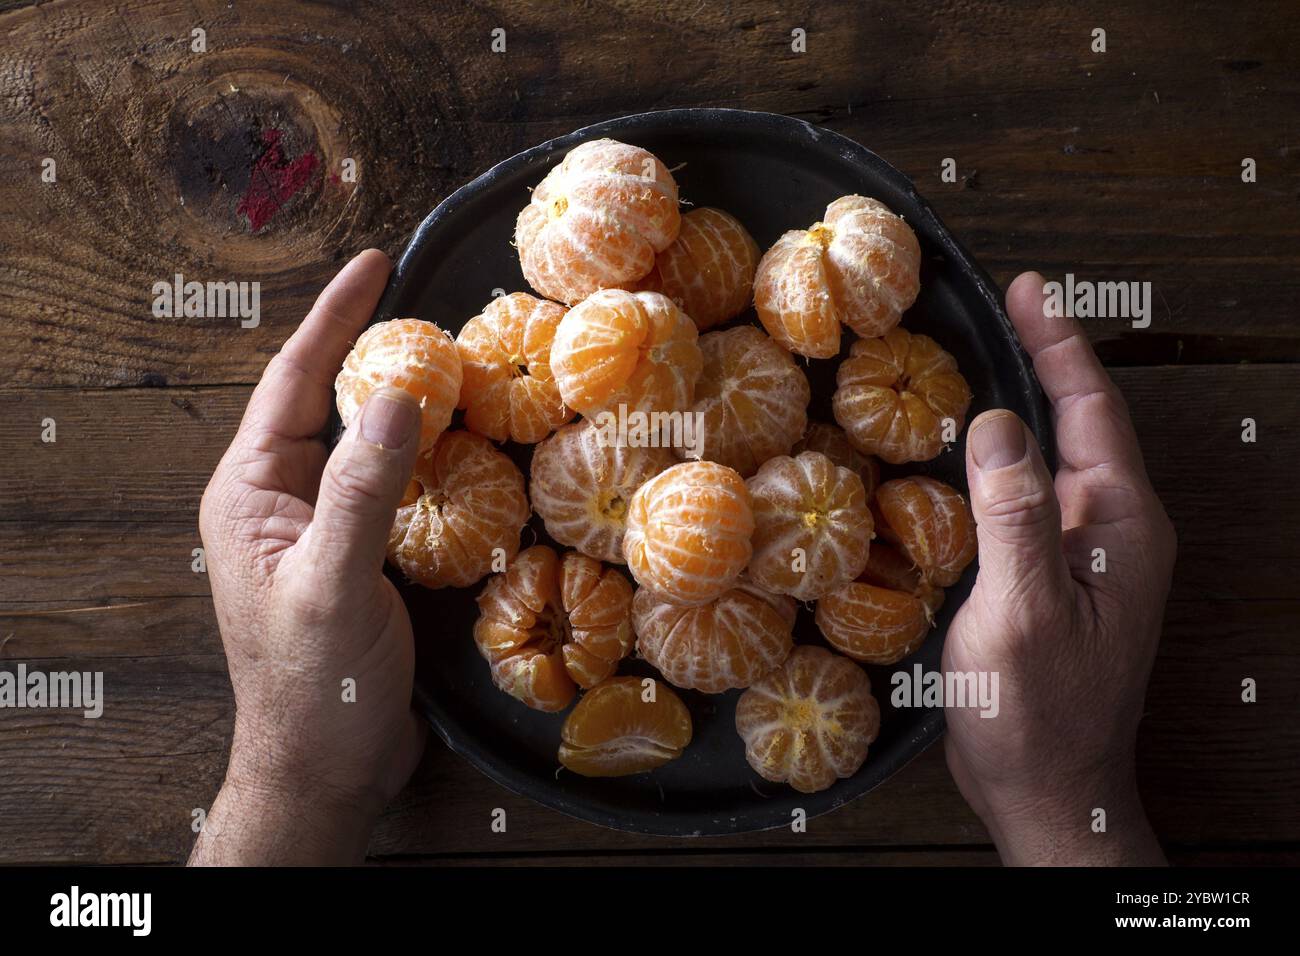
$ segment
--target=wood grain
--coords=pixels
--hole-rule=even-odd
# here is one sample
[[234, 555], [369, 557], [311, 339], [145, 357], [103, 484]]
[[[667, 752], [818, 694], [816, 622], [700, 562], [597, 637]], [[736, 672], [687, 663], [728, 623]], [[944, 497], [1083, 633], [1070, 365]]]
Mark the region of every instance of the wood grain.
[[[0, 391], [0, 447], [16, 451], [0, 491], [0, 659], [38, 661], [47, 669], [100, 669], [106, 674], [111, 706], [98, 722], [61, 715], [7, 712], [0, 748], [0, 862], [74, 860], [125, 862], [180, 861], [188, 848], [190, 811], [211, 801], [224, 768], [233, 706], [205, 578], [191, 571], [197, 503], [209, 471], [238, 423], [249, 389], [231, 388]], [[1300, 558], [1295, 536], [1276, 533], [1300, 522], [1300, 500], [1282, 494], [1265, 507], [1242, 507], [1286, 483], [1300, 450], [1300, 367], [1277, 365], [1114, 370], [1132, 410], [1154, 481], [1180, 531], [1180, 561], [1140, 738], [1140, 774], [1147, 805], [1161, 837], [1180, 844], [1300, 841], [1300, 813], [1291, 796], [1300, 754], [1300, 728], [1294, 720], [1300, 663], [1293, 650], [1300, 610], [1290, 575]], [[371, 846], [376, 856], [552, 853], [749, 847], [754, 850], [983, 844], [988, 838], [953, 786], [938, 749], [932, 749], [874, 793], [812, 826], [808, 834], [768, 833], [718, 841], [673, 841], [633, 837], [582, 824], [508, 794], [436, 743], [415, 781], [386, 814]], [[51, 447], [29, 439], [47, 413], [58, 419], [60, 441]], [[1240, 681], [1250, 675], [1260, 682], [1260, 704], [1240, 703]], [[1252, 446], [1240, 442], [1240, 417], [1257, 417], [1260, 440]], [[491, 834], [489, 813], [498, 806], [508, 810], [508, 834]]]
[[[190, 811], [210, 805], [224, 768], [234, 709], [217, 636], [184, 629], [185, 613], [172, 616], [175, 646], [135, 645], [117, 635], [151, 629], [150, 604], [113, 614], [114, 628], [101, 624], [57, 643], [83, 652], [75, 657], [46, 657], [22, 639], [30, 622], [0, 613], [0, 629], [17, 633], [6, 649], [48, 670], [103, 670], [107, 700], [104, 716], [95, 722], [52, 711], [10, 711], [0, 743], [0, 862], [41, 861], [153, 862], [182, 860], [188, 849]], [[1228, 603], [1243, 612], [1225, 615], [1217, 604], [1171, 604], [1139, 739], [1139, 777], [1148, 810], [1161, 837], [1176, 844], [1300, 842], [1300, 810], [1293, 799], [1295, 766], [1300, 765], [1300, 730], [1291, 719], [1300, 672], [1292, 637], [1300, 602]], [[722, 839], [670, 840], [617, 833], [572, 820], [505, 792], [438, 743], [433, 743], [416, 778], [385, 814], [370, 846], [375, 855], [590, 852], [640, 849], [773, 848], [931, 846], [987, 843], [987, 836], [948, 777], [941, 748], [931, 748], [877, 791], [825, 818], [814, 819], [804, 835], [781, 830]], [[1260, 680], [1260, 704], [1243, 705], [1238, 696], [1243, 675]], [[490, 830], [494, 809], [506, 809], [508, 825], [505, 835]], [[197, 614], [211, 612], [203, 599], [176, 599]], [[103, 654], [88, 646], [99, 639], [110, 645]]]
[[[189, 569], [191, 549], [198, 545], [197, 510], [209, 476], [233, 434], [251, 390], [242, 386], [193, 389], [0, 389], [0, 446], [13, 464], [0, 477], [0, 601], [65, 597], [67, 581], [81, 581], [81, 593], [118, 597], [203, 593]], [[1294, 462], [1300, 458], [1300, 369], [1289, 365], [1251, 366], [1235, 365], [1112, 370], [1129, 403], [1153, 481], [1179, 531], [1181, 556], [1175, 599], [1279, 599], [1293, 596], [1292, 569], [1300, 565], [1300, 541], [1275, 529], [1300, 525], [1300, 498], [1274, 492], [1290, 485]], [[42, 419], [55, 418], [59, 440], [51, 445], [40, 442]], [[1256, 420], [1258, 439], [1253, 445], [1241, 442], [1242, 419]]]
[[[1026, 268], [1099, 280], [1151, 281], [1158, 305], [1150, 329], [1133, 331], [1124, 320], [1091, 320], [1086, 328], [1131, 405], [1152, 478], [1180, 532], [1180, 557], [1139, 741], [1140, 782], [1153, 822], [1178, 863], [1294, 863], [1300, 840], [1297, 660], [1300, 498], [1291, 492], [1300, 439], [1300, 347], [1300, 142], [1295, 141], [1300, 15], [1284, 0], [1225, 8], [1210, 0], [1022, 5], [980, 0], [904, 5], [877, 0], [578, 2], [321, 4], [285, 1], [232, 5], [214, 0], [0, 3], [0, 661], [105, 671], [109, 704], [98, 722], [52, 711], [6, 711], [0, 719], [0, 862], [180, 862], [188, 852], [192, 809], [210, 805], [224, 770], [234, 706], [205, 576], [191, 571], [199, 499], [262, 369], [343, 259], [370, 244], [396, 255], [421, 217], [459, 185], [525, 147], [613, 115], [684, 106], [734, 107], [794, 114], [859, 140], [901, 169], [1001, 285]], [[468, 863], [991, 864], [997, 859], [934, 747], [873, 793], [796, 834], [780, 831], [709, 841], [645, 839], [584, 825], [504, 792], [440, 744], [432, 744], [413, 783], [386, 812], [370, 848], [379, 863]], [[180, 271], [187, 279], [261, 282], [261, 322], [153, 317], [151, 285]], [[1259, 704], [1240, 703], [1242, 678], [1259, 680]], [[489, 832], [491, 808], [507, 809], [508, 833]], [[1107, 29], [1108, 53], [1089, 52], [1092, 28]], [[493, 28], [507, 30], [507, 53], [489, 52]], [[1257, 160], [1258, 183], [1241, 182], [1242, 158]], [[1240, 442], [1244, 417], [1258, 422], [1258, 442]], [[807, 30], [807, 53], [790, 50], [793, 28]], [[958, 182], [941, 182], [940, 163], [955, 158]], [[193, 28], [206, 30], [207, 53], [190, 50]], [[57, 443], [41, 442], [43, 419], [57, 421]], [[56, 161], [57, 183], [41, 182], [43, 160]], [[357, 182], [343, 178], [344, 159], [357, 161]]]
[[[1061, 0], [1027, 8], [988, 1], [900, 7], [891, 3], [757, 3], [583, 3], [567, 16], [543, 1], [505, 5], [391, 3], [342, 6], [285, 2], [251, 5], [133, 0], [121, 4], [63, 3], [25, 7], [3, 15], [4, 96], [0, 101], [0, 207], [8, 212], [0, 245], [0, 380], [29, 385], [115, 386], [250, 383], [344, 257], [372, 244], [395, 254], [418, 221], [456, 186], [524, 147], [611, 115], [676, 106], [725, 106], [793, 113], [856, 138], [912, 176], [955, 232], [1003, 284], [1023, 268], [1153, 284], [1158, 305], [1151, 329], [1136, 333], [1122, 320], [1096, 320], [1088, 327], [1109, 360], [1117, 364], [1296, 360], [1300, 342], [1291, 307], [1300, 289], [1299, 147], [1288, 124], [1300, 86], [1292, 65], [1300, 21], [1282, 0], [1222, 14], [1217, 3], [1164, 0], [1133, 10], [1116, 0], [1083, 11]], [[179, 272], [194, 280], [261, 282], [262, 324], [242, 330], [234, 320], [153, 318], [151, 284]], [[313, 175], [257, 228], [239, 201], [289, 163], [314, 156]], [[1108, 53], [1088, 51], [1094, 26], [1108, 29]], [[207, 30], [208, 52], [192, 53], [188, 41], [195, 26]], [[266, 167], [268, 132], [278, 136], [283, 162]], [[948, 156], [957, 161], [958, 183], [942, 183], [939, 165]], [[1242, 158], [1257, 159], [1259, 182], [1241, 183]], [[808, 53], [791, 52], [790, 31], [808, 30]], [[507, 52], [489, 52], [494, 27], [507, 30]], [[58, 183], [39, 181], [44, 158], [57, 161]], [[358, 181], [342, 180], [345, 158], [358, 160]]]

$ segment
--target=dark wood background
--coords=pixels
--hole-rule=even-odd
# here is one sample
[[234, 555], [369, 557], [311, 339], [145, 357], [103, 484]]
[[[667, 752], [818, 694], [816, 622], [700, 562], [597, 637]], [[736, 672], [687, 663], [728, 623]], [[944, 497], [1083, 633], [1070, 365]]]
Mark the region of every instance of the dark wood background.
[[[679, 106], [725, 106], [790, 113], [856, 138], [911, 176], [948, 224], [1002, 285], [1021, 270], [1153, 282], [1157, 305], [1150, 329], [1135, 332], [1122, 320], [1093, 321], [1088, 329], [1132, 406], [1154, 481], [1179, 529], [1181, 554], [1140, 740], [1140, 783], [1154, 825], [1176, 861], [1300, 861], [1299, 655], [1300, 501], [1293, 478], [1300, 455], [1300, 175], [1300, 13], [1294, 3], [1147, 2], [704, 2], [336, 3], [90, 0], [0, 5], [0, 662], [105, 671], [111, 704], [98, 722], [55, 711], [0, 711], [0, 862], [179, 862], [189, 852], [191, 809], [210, 805], [224, 768], [234, 706], [204, 576], [190, 571], [199, 497], [263, 367], [343, 260], [371, 243], [396, 255], [418, 220], [455, 187], [524, 147], [612, 115]], [[508, 794], [435, 742], [414, 782], [383, 817], [370, 853], [384, 861], [991, 863], [997, 858], [933, 748], [874, 793], [810, 825], [809, 830], [692, 841], [636, 837], [584, 825]], [[261, 281], [262, 324], [246, 331], [233, 320], [152, 318], [150, 286], [174, 274]], [[269, 220], [254, 224], [240, 206], [260, 163], [275, 183], [306, 167], [306, 183], [272, 197]], [[492, 808], [508, 809], [508, 833], [490, 833]], [[342, 158], [358, 160], [358, 183], [338, 179]], [[1243, 678], [1258, 680], [1259, 703], [1240, 702]], [[507, 30], [507, 53], [489, 52], [494, 27]], [[940, 182], [943, 158], [956, 159], [959, 182]], [[57, 184], [39, 181], [43, 158], [57, 161]], [[1239, 440], [1244, 417], [1258, 421], [1257, 443]], [[1090, 52], [1093, 28], [1106, 29], [1108, 52]], [[57, 444], [39, 440], [44, 418], [57, 420]], [[205, 29], [208, 53], [190, 52], [193, 28]], [[807, 53], [790, 51], [793, 28], [807, 30]], [[1243, 158], [1257, 160], [1258, 182], [1242, 183]]]

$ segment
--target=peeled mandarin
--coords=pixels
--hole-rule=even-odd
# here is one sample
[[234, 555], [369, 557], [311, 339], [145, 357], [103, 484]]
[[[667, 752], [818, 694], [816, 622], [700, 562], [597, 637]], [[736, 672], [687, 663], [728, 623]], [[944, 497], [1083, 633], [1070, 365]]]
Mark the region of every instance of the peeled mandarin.
[[568, 769], [584, 776], [599, 777], [621, 776], [651, 771], [680, 756], [692, 739], [692, 723], [688, 709], [672, 690], [661, 682], [651, 681], [652, 694], [640, 678], [627, 676], [608, 678], [584, 694], [564, 723], [558, 760]]
[[977, 553], [976, 527], [971, 509], [960, 493], [946, 484], [925, 476], [914, 476], [885, 482], [879, 487], [872, 503], [878, 534], [896, 546], [916, 566], [924, 579], [935, 586], [946, 587], [956, 583]]
[[927, 580], [909, 558], [894, 546], [883, 541], [875, 540], [870, 551], [867, 566], [857, 580], [879, 587], [905, 592], [918, 598], [925, 608], [928, 617], [932, 617], [944, 603], [945, 595], [944, 590]]
[[864, 453], [873, 454], [892, 464], [933, 459], [945, 448], [945, 422], [950, 426], [953, 437], [960, 432], [972, 395], [952, 356], [930, 338], [897, 327], [879, 338], [857, 340], [837, 371], [837, 387], [833, 397], [833, 414], [855, 447]]
[[557, 541], [601, 561], [624, 564], [622, 544], [631, 498], [641, 485], [677, 462], [670, 449], [615, 442], [590, 420], [564, 426], [535, 447], [530, 470], [530, 493], [534, 509], [542, 518], [548, 534]]
[[766, 780], [787, 783], [799, 792], [810, 793], [828, 789], [837, 779], [850, 777], [861, 767], [880, 727], [880, 713], [866, 674], [856, 663], [817, 646], [797, 646], [783, 664], [742, 693], [735, 712], [736, 728], [745, 744], [745, 756], [751, 767]]
[[882, 665], [896, 663], [919, 648], [932, 626], [934, 615], [943, 601], [943, 591], [927, 583], [905, 557], [888, 545], [877, 543], [872, 545], [868, 566], [856, 581], [841, 586], [817, 602], [815, 620], [823, 636], [837, 650], [858, 661]]
[[878, 336], [897, 325], [903, 312], [913, 304], [919, 292], [920, 247], [912, 230], [882, 202], [855, 195], [838, 198], [827, 207], [823, 220], [806, 230], [787, 231], [759, 262], [754, 283], [755, 308], [765, 328], [782, 346], [807, 357], [830, 358], [839, 353], [842, 326], [847, 326], [860, 336]]
[[618, 412], [620, 407], [641, 413], [683, 411], [690, 407], [703, 364], [695, 325], [670, 299], [659, 293], [608, 289], [595, 293], [570, 310], [559, 323], [551, 350], [551, 370], [564, 403], [585, 416], [592, 417], [603, 411]]
[[743, 478], [753, 474], [766, 459], [786, 454], [803, 433], [807, 420], [806, 409], [811, 397], [809, 381], [788, 352], [754, 326], [743, 326], [702, 335], [699, 340], [704, 362], [703, 371], [696, 386], [693, 410], [699, 415], [700, 430], [695, 447], [676, 447], [678, 458], [702, 458], [734, 468]]
[[600, 289], [616, 287], [640, 280], [654, 267], [656, 255], [674, 243], [680, 228], [677, 185], [666, 167], [649, 151], [609, 139], [600, 139], [577, 146], [540, 183], [516, 221], [515, 240], [523, 273], [531, 287], [547, 298], [573, 305]]
[[754, 275], [759, 256], [758, 245], [739, 221], [720, 209], [702, 207], [683, 214], [678, 239], [657, 255], [654, 267], [637, 285], [636, 289], [661, 292], [677, 303], [702, 331], [728, 321], [746, 309], [752, 297]]
[[491, 572], [494, 557], [513, 558], [519, 549], [520, 534], [531, 513], [524, 488], [523, 476], [513, 462], [484, 438], [467, 431], [446, 432], [432, 449], [417, 458], [413, 478], [398, 511], [388, 539], [388, 558], [411, 580], [434, 589], [450, 586], [468, 587]]
[[495, 686], [535, 709], [550, 712], [562, 710], [570, 703], [578, 687], [591, 687], [613, 674], [620, 660], [632, 649], [633, 637], [630, 614], [633, 591], [629, 582], [617, 571], [574, 551], [560, 559], [551, 548], [539, 544], [520, 553], [506, 571], [491, 578], [477, 600], [481, 612], [472, 632], [480, 653], [488, 660]]
[[465, 427], [492, 440], [535, 444], [574, 416], [561, 398], [550, 369], [550, 354], [555, 332], [566, 311], [565, 307], [519, 292], [497, 298], [464, 325], [456, 341], [463, 372], [459, 407], [466, 409]]
[[736, 586], [708, 604], [696, 607], [684, 607], [665, 602], [648, 589], [638, 589], [632, 606], [638, 653], [676, 686], [713, 694], [748, 686], [780, 664], [790, 652], [797, 606], [789, 598], [767, 592], [742, 577]]
[[747, 483], [754, 515], [753, 553], [748, 573], [760, 587], [804, 601], [814, 601], [857, 577], [866, 566], [874, 527], [862, 480], [850, 469], [836, 465], [819, 452], [803, 452], [794, 458], [783, 456], [768, 460]]
[[822, 453], [837, 465], [848, 468], [858, 474], [862, 481], [867, 498], [871, 498], [880, 482], [880, 463], [874, 456], [861, 453], [850, 443], [843, 430], [837, 425], [815, 421], [810, 422], [802, 438], [794, 445], [789, 454], [796, 455], [804, 451], [814, 451]]
[[711, 462], [681, 462], [641, 485], [631, 500], [623, 543], [625, 560], [638, 584], [655, 592], [663, 600], [684, 606], [705, 605], [732, 588], [751, 557], [754, 522], [749, 496], [743, 480], [734, 470]]
[[412, 318], [404, 318], [374, 324], [362, 332], [335, 380], [336, 406], [345, 427], [350, 427], [373, 391], [383, 387], [394, 387], [407, 392], [417, 399], [422, 409], [421, 452], [431, 448], [448, 426], [457, 403], [462, 383], [461, 361], [452, 339], [435, 324]]

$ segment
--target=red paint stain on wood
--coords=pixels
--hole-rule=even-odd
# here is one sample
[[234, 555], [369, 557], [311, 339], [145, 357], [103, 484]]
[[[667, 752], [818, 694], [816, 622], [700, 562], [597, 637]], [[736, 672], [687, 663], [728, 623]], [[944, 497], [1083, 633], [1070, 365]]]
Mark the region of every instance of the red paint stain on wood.
[[315, 153], [309, 153], [291, 161], [286, 159], [280, 142], [282, 134], [278, 128], [264, 131], [262, 139], [265, 149], [254, 165], [248, 188], [236, 207], [236, 213], [247, 216], [253, 233], [259, 231], [288, 200], [309, 182], [319, 163]]

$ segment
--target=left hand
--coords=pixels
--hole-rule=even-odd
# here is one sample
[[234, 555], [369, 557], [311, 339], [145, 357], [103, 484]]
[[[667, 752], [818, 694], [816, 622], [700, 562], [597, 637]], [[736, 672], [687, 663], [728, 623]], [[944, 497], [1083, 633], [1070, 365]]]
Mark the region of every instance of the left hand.
[[[236, 699], [234, 737], [225, 781], [194, 848], [190, 863], [254, 864], [356, 862], [363, 858], [371, 827], [384, 806], [410, 778], [422, 754], [427, 728], [411, 709], [414, 655], [411, 622], [397, 592], [382, 573], [387, 534], [416, 457], [420, 422], [419, 404], [402, 391], [377, 391], [331, 455], [320, 438], [333, 402], [333, 378], [377, 304], [391, 267], [385, 254], [371, 249], [354, 258], [323, 291], [306, 319], [269, 364], [249, 403], [238, 432], [207, 487], [199, 514], [213, 598]], [[354, 682], [355, 703], [344, 700], [347, 681]]]

